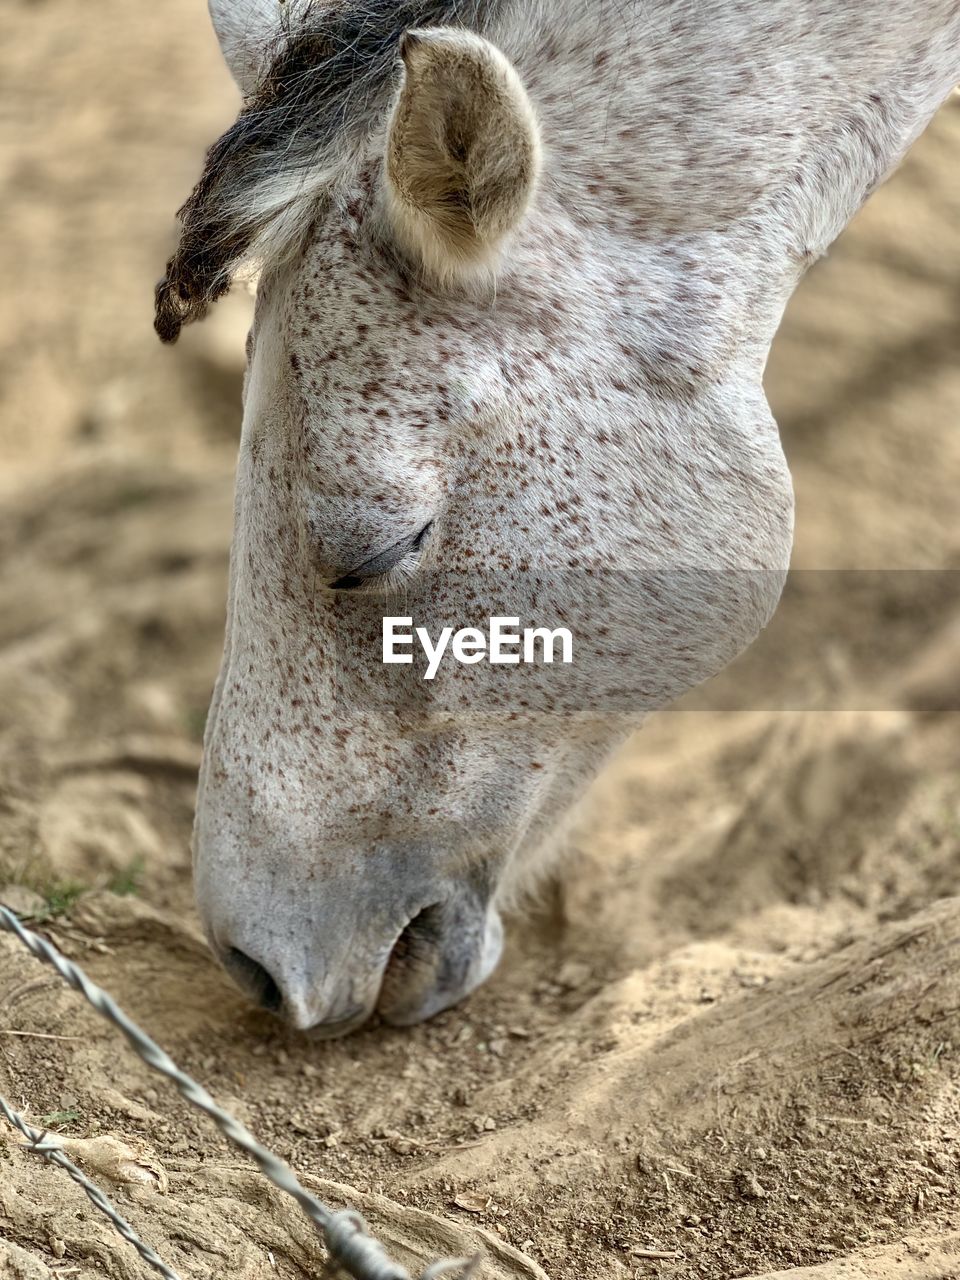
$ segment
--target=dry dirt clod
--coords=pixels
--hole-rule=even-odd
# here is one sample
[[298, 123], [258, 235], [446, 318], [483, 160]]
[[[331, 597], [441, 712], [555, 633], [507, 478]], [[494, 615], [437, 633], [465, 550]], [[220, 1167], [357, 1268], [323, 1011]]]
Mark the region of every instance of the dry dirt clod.
[[58, 1144], [69, 1157], [88, 1170], [119, 1184], [135, 1184], [150, 1186], [164, 1194], [169, 1188], [169, 1180], [165, 1168], [153, 1150], [142, 1142], [124, 1142], [111, 1135], [103, 1135], [91, 1139], [57, 1138]]
[[481, 1193], [463, 1192], [457, 1195], [452, 1202], [454, 1206], [467, 1212], [479, 1215], [488, 1211], [491, 1206], [491, 1198]]
[[562, 988], [572, 991], [580, 989], [590, 981], [592, 974], [591, 966], [583, 962], [571, 960], [562, 964], [556, 976], [556, 983]]
[[28, 920], [32, 917], [43, 914], [47, 906], [46, 901], [41, 895], [23, 885], [17, 884], [9, 884], [0, 888], [0, 905], [5, 906], [19, 916]]

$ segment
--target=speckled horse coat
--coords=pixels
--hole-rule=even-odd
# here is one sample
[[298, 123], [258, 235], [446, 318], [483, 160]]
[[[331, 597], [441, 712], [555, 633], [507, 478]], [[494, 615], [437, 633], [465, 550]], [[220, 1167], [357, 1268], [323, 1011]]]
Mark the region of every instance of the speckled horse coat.
[[[211, 0], [215, 26], [246, 101], [238, 121], [211, 150], [200, 184], [181, 213], [182, 241], [158, 290], [157, 331], [169, 342], [223, 292], [245, 258], [262, 263], [246, 384], [225, 652], [208, 723], [196, 829], [197, 897], [213, 948], [250, 993], [300, 1026], [340, 1035], [376, 1011], [397, 1024], [419, 1020], [457, 1000], [492, 972], [502, 948], [499, 908], [542, 868], [564, 817], [611, 752], [647, 713], [717, 672], [753, 640], [774, 611], [790, 555], [793, 512], [790, 478], [760, 381], [771, 340], [792, 289], [928, 121], [960, 71], [960, 5], [951, 0], [377, 0], [313, 5], [300, 0]], [[380, 646], [382, 617], [405, 615], [432, 633], [511, 615], [524, 625], [569, 626], [577, 646], [569, 667], [447, 663], [429, 683], [421, 665], [384, 666]]]

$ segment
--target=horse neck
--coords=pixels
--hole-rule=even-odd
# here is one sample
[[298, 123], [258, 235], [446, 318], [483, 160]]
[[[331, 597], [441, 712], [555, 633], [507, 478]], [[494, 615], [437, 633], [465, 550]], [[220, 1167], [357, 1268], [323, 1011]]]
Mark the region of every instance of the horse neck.
[[[515, 0], [491, 34], [518, 63], [544, 124], [550, 185], [567, 211], [594, 235], [629, 240], [629, 257], [644, 271], [661, 263], [663, 244], [679, 245], [690, 260], [720, 268], [735, 324], [753, 325], [761, 351], [775, 329], [789, 294], [807, 265], [825, 251], [869, 194], [894, 168], [960, 76], [960, 4], [955, 0], [860, 0], [850, 5], [824, 5], [821, 0], [706, 0], [696, 4], [675, 0], [601, 0], [587, 6], [582, 0]], [[730, 298], [739, 280], [740, 305]]]
[[819, 0], [701, 0], [697, 5], [679, 0], [602, 0], [586, 6], [581, 0], [515, 0], [507, 4], [493, 34], [519, 63], [549, 132], [557, 178], [571, 187], [596, 182], [630, 187], [637, 211], [648, 217], [653, 230], [672, 223], [692, 229], [753, 208], [777, 183], [818, 181], [845, 220], [898, 162], [960, 77], [960, 4], [955, 0], [857, 0], [855, 5], [831, 5]]

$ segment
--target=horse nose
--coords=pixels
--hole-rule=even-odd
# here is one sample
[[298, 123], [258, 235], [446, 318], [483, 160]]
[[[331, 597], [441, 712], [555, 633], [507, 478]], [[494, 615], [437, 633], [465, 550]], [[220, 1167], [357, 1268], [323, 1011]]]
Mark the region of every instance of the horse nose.
[[229, 947], [223, 957], [224, 966], [237, 983], [261, 1008], [274, 1013], [280, 1012], [283, 1004], [283, 994], [270, 973], [263, 965], [236, 947]]
[[331, 1005], [325, 1008], [318, 1000], [318, 994], [306, 975], [294, 968], [287, 969], [278, 958], [271, 969], [238, 947], [218, 945], [216, 949], [224, 967], [243, 992], [262, 1009], [280, 1016], [300, 1030], [311, 1030], [322, 1036], [330, 1038], [346, 1034], [360, 1026], [373, 1012], [372, 1000], [369, 1007], [349, 1002], [347, 1007]]
[[489, 977], [499, 961], [503, 944], [503, 929], [499, 915], [493, 908], [464, 895], [454, 895], [446, 900], [423, 909], [411, 919], [395, 943], [384, 972], [377, 1003], [377, 1012], [389, 1023], [399, 1026], [412, 1025], [431, 1017], [461, 1000]]
[[425, 1020], [462, 999], [489, 976], [501, 956], [503, 933], [499, 915], [484, 897], [466, 887], [445, 887], [445, 896], [437, 895], [432, 905], [399, 916], [370, 912], [331, 910], [293, 911], [281, 913], [251, 914], [244, 920], [208, 922], [208, 937], [217, 956], [234, 981], [258, 1006], [280, 1016], [295, 1028], [322, 1038], [337, 1038], [357, 1029], [377, 1011], [388, 1024], [408, 1025]]

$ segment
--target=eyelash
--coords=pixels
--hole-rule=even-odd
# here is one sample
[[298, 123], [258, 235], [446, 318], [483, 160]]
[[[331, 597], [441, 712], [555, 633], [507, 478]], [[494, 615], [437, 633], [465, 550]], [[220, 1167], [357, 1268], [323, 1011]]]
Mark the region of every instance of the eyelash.
[[363, 575], [356, 571], [349, 573], [329, 584], [331, 590], [361, 593], [368, 591], [388, 591], [398, 589], [409, 583], [418, 564], [422, 548], [433, 527], [434, 522], [430, 521], [416, 536], [398, 561], [388, 569], [382, 572]]
[[347, 575], [329, 584], [331, 590], [357, 595], [364, 594], [377, 594], [392, 591], [403, 587], [413, 578], [417, 557], [413, 557], [414, 563], [410, 564], [411, 556], [409, 552], [398, 563], [382, 573], [361, 577], [354, 575]]

